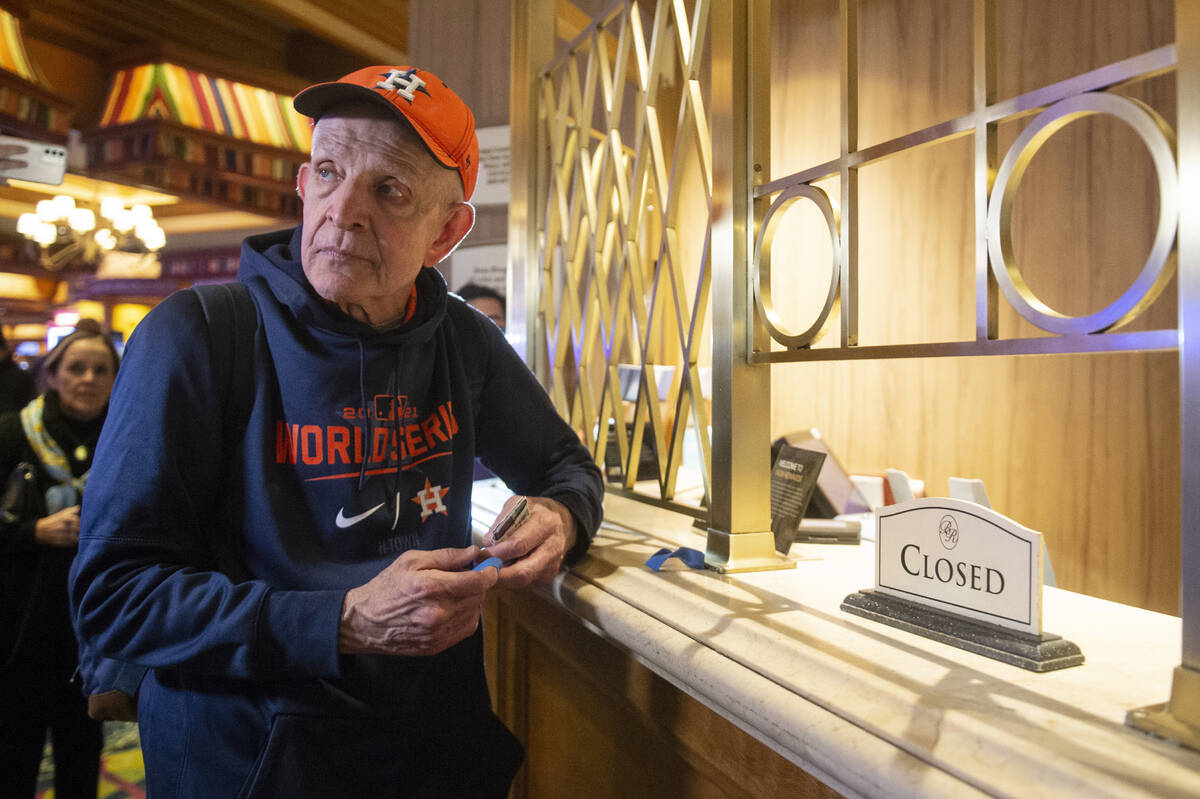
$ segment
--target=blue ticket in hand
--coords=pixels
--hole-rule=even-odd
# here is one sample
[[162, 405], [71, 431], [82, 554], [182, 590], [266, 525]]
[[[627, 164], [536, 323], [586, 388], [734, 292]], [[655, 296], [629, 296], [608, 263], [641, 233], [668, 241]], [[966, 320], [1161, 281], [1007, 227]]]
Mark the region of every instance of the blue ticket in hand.
[[479, 571], [492, 566], [498, 570], [502, 568], [503, 562], [499, 557], [489, 557], [474, 566], [472, 570], [475, 571]]

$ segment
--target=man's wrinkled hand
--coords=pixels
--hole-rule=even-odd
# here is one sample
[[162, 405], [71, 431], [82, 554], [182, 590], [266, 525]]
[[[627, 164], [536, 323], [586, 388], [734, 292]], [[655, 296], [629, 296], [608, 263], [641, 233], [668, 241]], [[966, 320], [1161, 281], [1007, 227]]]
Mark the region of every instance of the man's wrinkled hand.
[[[574, 545], [576, 537], [574, 518], [563, 504], [555, 500], [543, 497], [529, 497], [529, 518], [506, 535], [501, 542], [493, 544], [489, 536], [485, 536], [483, 543], [488, 555], [501, 558], [505, 563], [499, 574], [499, 586], [510, 588], [548, 585], [559, 572], [564, 558]], [[506, 502], [502, 512], [506, 512], [519, 498], [513, 497]]]
[[498, 582], [496, 569], [471, 570], [478, 550], [474, 547], [405, 552], [368, 583], [348, 591], [344, 600], [339, 631], [339, 650], [345, 653], [369, 653], [407, 656], [436, 654], [465, 639], [475, 631], [480, 619], [482, 603], [487, 590]]

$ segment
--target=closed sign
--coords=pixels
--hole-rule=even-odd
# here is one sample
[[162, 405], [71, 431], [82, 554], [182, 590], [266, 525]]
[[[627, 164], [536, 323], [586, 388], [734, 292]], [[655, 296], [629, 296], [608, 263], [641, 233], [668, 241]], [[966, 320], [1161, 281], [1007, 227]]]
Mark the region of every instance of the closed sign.
[[979, 620], [1036, 635], [1041, 633], [1041, 535], [981, 505], [947, 498], [923, 498], [879, 509], [876, 519], [876, 587], [878, 591]]

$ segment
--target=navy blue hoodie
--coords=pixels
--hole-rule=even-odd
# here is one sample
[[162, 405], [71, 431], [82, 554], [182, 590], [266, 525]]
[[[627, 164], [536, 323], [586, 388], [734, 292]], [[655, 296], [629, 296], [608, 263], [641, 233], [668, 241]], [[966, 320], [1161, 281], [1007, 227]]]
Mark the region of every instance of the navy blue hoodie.
[[[492, 715], [483, 676], [480, 633], [433, 657], [345, 656], [336, 649], [344, 592], [368, 581], [405, 550], [468, 546], [473, 461], [477, 455], [517, 493], [556, 498], [574, 514], [580, 534], [579, 557], [599, 524], [603, 483], [594, 463], [495, 325], [447, 291], [435, 269], [419, 273], [415, 312], [399, 327], [381, 332], [341, 314], [315, 296], [298, 262], [299, 228], [246, 240], [239, 275], [258, 309], [250, 376], [234, 375], [192, 291], [173, 294], [145, 318], [129, 341], [88, 486], [71, 588], [79, 635], [104, 655], [153, 667], [139, 694], [139, 719], [151, 797], [364, 796], [450, 795], [494, 777], [507, 779], [519, 764], [519, 747]], [[242, 398], [249, 418], [230, 419], [231, 398]]]

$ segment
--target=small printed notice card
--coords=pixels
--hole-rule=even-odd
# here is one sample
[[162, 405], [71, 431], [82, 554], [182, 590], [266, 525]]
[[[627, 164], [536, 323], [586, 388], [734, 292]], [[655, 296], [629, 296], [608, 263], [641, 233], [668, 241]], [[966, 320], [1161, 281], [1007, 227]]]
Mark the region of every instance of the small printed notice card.
[[777, 551], [786, 554], [794, 540], [812, 496], [826, 455], [822, 452], [783, 445], [780, 450], [771, 472], [771, 506], [772, 530]]

